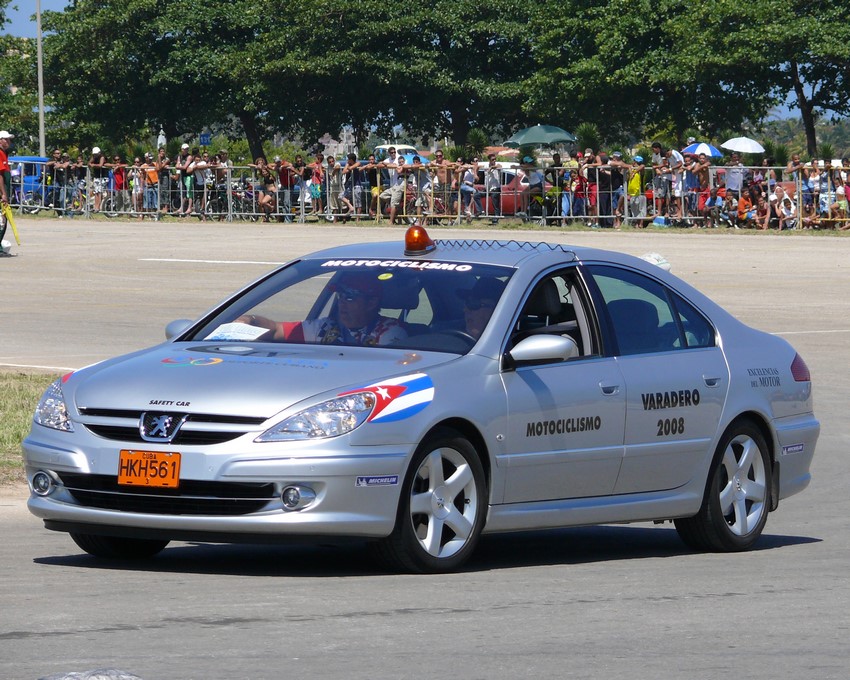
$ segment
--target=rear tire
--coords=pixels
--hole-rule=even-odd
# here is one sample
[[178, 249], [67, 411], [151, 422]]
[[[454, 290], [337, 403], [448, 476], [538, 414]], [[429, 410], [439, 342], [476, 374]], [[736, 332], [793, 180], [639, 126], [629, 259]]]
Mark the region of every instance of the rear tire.
[[771, 505], [772, 469], [767, 443], [758, 428], [750, 421], [742, 421], [730, 427], [721, 440], [713, 461], [702, 506], [697, 514], [690, 518], [678, 519], [674, 522], [680, 537], [689, 547], [699, 550], [729, 552], [749, 550], [756, 542], [764, 529]]
[[395, 527], [391, 535], [373, 546], [378, 557], [392, 567], [420, 573], [435, 573], [456, 570], [467, 560], [474, 550], [484, 525], [488, 503], [487, 487], [483, 468], [477, 452], [469, 441], [453, 430], [444, 429], [436, 431], [420, 444], [412, 459], [404, 483]]
[[168, 544], [169, 540], [154, 540], [72, 533], [70, 535], [73, 540], [82, 550], [94, 556], [109, 559], [144, 559], [152, 557], [162, 551]]

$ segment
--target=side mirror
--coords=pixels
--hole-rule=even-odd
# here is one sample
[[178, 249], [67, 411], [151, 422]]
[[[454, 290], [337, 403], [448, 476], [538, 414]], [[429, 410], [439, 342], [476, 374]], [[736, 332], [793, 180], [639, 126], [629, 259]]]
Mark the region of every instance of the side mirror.
[[181, 334], [191, 326], [193, 322], [188, 319], [179, 319], [171, 322], [165, 327], [165, 334], [167, 341]]
[[507, 353], [509, 360], [510, 366], [514, 367], [527, 364], [541, 364], [561, 362], [579, 356], [579, 349], [574, 339], [568, 336], [553, 334], [542, 334], [540, 335], [533, 335], [522, 340]]

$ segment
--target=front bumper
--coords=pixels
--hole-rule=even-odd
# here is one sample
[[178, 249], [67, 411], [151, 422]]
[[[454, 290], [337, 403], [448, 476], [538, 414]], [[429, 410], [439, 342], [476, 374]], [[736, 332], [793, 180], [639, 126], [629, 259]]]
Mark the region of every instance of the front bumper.
[[[344, 453], [315, 449], [307, 454], [256, 456], [187, 451], [183, 456], [189, 462], [186, 479], [181, 470], [181, 488], [166, 491], [119, 487], [114, 483], [118, 454], [115, 449], [85, 454], [81, 451], [63, 450], [28, 438], [24, 444], [27, 477], [30, 483], [35, 472], [46, 471], [58, 483], [47, 497], [31, 493], [27, 508], [36, 516], [42, 518], [49, 529], [82, 533], [221, 542], [265, 542], [297, 537], [321, 536], [380, 537], [388, 535], [394, 527], [406, 463], [410, 452], [387, 446], [346, 448]], [[217, 511], [215, 505], [234, 504], [232, 499], [205, 494], [204, 485], [225, 488], [263, 487], [263, 497], [254, 497], [238, 511]], [[311, 504], [301, 510], [286, 510], [279, 494], [290, 485], [306, 486], [317, 494]], [[104, 479], [113, 480], [109, 486], [102, 485]], [[193, 511], [196, 506], [206, 510]]]

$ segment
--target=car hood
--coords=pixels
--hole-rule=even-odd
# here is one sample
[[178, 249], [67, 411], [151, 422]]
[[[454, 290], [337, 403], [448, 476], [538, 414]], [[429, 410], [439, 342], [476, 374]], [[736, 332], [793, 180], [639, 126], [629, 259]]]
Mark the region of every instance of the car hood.
[[316, 394], [326, 397], [395, 376], [413, 374], [457, 358], [453, 354], [416, 352], [401, 349], [342, 347], [303, 345], [298, 346], [191, 343], [168, 343], [154, 348], [92, 366], [71, 376], [64, 388], [66, 399], [78, 408], [102, 409], [179, 411], [268, 418], [293, 405]]

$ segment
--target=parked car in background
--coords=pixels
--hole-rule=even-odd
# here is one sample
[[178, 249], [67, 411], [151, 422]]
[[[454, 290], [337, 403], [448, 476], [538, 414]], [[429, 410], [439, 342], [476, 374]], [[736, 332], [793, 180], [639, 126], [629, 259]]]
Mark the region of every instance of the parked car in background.
[[23, 211], [33, 213], [37, 212], [43, 203], [44, 188], [42, 179], [44, 164], [50, 159], [40, 156], [11, 156], [9, 160], [12, 179], [12, 206], [21, 206]]
[[399, 154], [412, 154], [411, 156], [419, 153], [419, 151], [413, 146], [405, 144], [386, 144], [382, 145], [375, 146], [374, 153], [377, 161], [385, 160], [387, 156], [387, 152], [390, 147], [394, 147]]

